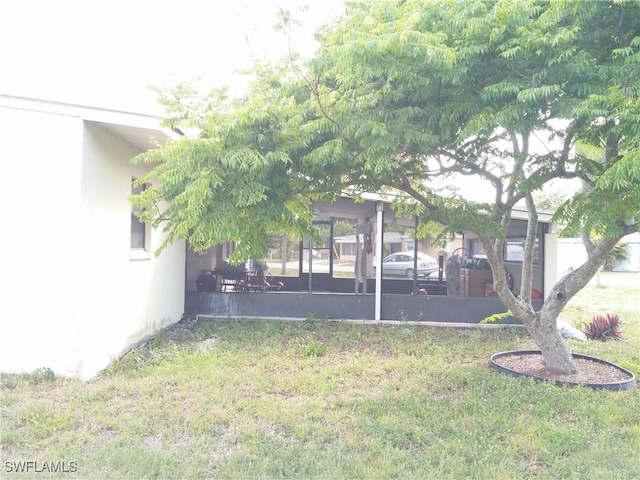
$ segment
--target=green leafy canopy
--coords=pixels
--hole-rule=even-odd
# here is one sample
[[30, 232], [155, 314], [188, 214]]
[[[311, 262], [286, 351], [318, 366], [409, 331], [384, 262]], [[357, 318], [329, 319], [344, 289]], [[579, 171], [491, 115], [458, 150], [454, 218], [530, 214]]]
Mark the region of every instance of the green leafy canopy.
[[[449, 0], [378, 0], [348, 3], [348, 14], [317, 32], [320, 47], [313, 58], [302, 64], [294, 54], [278, 65], [256, 65], [256, 79], [243, 98], [230, 101], [221, 90], [199, 97], [189, 86], [179, 86], [161, 96], [171, 116], [168, 126], [194, 129], [199, 133], [142, 155], [136, 161], [153, 163], [154, 169], [139, 181], [153, 184], [132, 202], [144, 209], [143, 218], [168, 231], [166, 244], [183, 237], [196, 251], [228, 240], [237, 241], [236, 260], [265, 254], [267, 234], [285, 231], [299, 235], [310, 232], [312, 201], [333, 199], [347, 191], [395, 191], [406, 201], [399, 211], [421, 213], [419, 232], [435, 232], [440, 240], [461, 228], [477, 233], [493, 270], [496, 291], [508, 310], [523, 321], [552, 367], [565, 373], [576, 371], [570, 353], [554, 331], [556, 317], [572, 296], [588, 282], [623, 235], [638, 230], [640, 211], [640, 3], [623, 1]], [[554, 285], [540, 311], [534, 310], [530, 297], [537, 216], [533, 195], [549, 183], [578, 179], [584, 187], [556, 212], [556, 220], [567, 223], [567, 232], [596, 232], [601, 240], [590, 249], [587, 262]], [[504, 240], [514, 206], [527, 205], [529, 224], [518, 297], [508, 289], [502, 257]], [[482, 203], [469, 202], [466, 190], [453, 188], [465, 178], [474, 178], [473, 190], [486, 189], [491, 196]], [[279, 28], [284, 31], [294, 23], [290, 15], [281, 14]]]
[[[256, 65], [255, 81], [242, 99], [229, 99], [220, 91], [200, 96], [184, 84], [162, 94], [171, 117], [166, 124], [198, 130], [197, 138], [185, 138], [137, 159], [157, 165], [144, 180], [155, 185], [134, 202], [146, 208], [150, 218], [170, 232], [167, 242], [186, 237], [197, 250], [227, 240], [241, 241], [245, 255], [263, 252], [265, 232], [286, 230], [300, 235], [309, 229], [309, 208], [313, 199], [332, 199], [346, 191], [395, 189], [422, 206], [423, 222], [454, 231], [463, 226], [499, 243], [513, 208], [552, 180], [580, 179], [588, 187], [565, 203], [556, 216], [576, 232], [586, 225], [596, 231], [617, 236], [636, 228], [640, 208], [639, 45], [640, 6], [634, 2], [494, 1], [402, 1], [350, 2], [348, 14], [317, 32], [321, 48], [307, 63], [297, 62], [294, 56], [277, 65]], [[477, 178], [480, 186], [493, 192], [488, 202], [478, 204], [465, 201], [465, 192], [442, 189], [465, 177]], [[601, 151], [600, 159], [583, 155], [574, 147], [579, 142]], [[281, 22], [294, 22], [290, 15], [281, 15]]]

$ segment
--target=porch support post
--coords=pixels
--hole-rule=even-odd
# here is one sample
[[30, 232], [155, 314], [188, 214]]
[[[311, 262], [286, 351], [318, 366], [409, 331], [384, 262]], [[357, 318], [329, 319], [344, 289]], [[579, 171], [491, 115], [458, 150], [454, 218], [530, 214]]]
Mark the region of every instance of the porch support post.
[[414, 246], [413, 267], [414, 271], [413, 280], [413, 285], [412, 292], [415, 294], [417, 291], [418, 286], [417, 282], [418, 276], [418, 237], [417, 239], [419, 220], [417, 214], [414, 218]]
[[[356, 247], [356, 256], [354, 269], [355, 283], [355, 294], [366, 293], [365, 287], [361, 288], [361, 284], [366, 283], [366, 276], [363, 280], [363, 271], [362, 267], [365, 243], [364, 221], [364, 217], [358, 217], [356, 223], [356, 233], [355, 237], [356, 241], [355, 245]], [[361, 243], [361, 234], [363, 238]]]
[[360, 234], [360, 220], [358, 219], [356, 223], [355, 246], [355, 252], [354, 279], [355, 286], [354, 287], [354, 291], [357, 296], [360, 292], [360, 278], [361, 270], [359, 266], [361, 259]]
[[542, 263], [543, 292], [544, 298], [547, 298], [558, 277], [558, 234], [553, 231], [544, 235], [544, 242], [543, 249], [544, 255]]
[[308, 294], [312, 294], [313, 290], [312, 285], [312, 274], [313, 252], [313, 237], [309, 235], [308, 240], [309, 245], [308, 254]]
[[376, 266], [375, 270], [376, 274], [375, 283], [376, 286], [375, 291], [375, 321], [381, 321], [381, 308], [382, 286], [382, 262], [383, 240], [383, 231], [384, 227], [383, 220], [383, 210], [384, 206], [383, 202], [377, 201], [376, 206]]

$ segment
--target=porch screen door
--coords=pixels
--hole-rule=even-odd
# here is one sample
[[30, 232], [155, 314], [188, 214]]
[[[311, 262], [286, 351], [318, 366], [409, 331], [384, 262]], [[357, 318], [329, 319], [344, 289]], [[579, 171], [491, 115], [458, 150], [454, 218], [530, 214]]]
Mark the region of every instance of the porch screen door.
[[318, 231], [320, 235], [321, 243], [313, 242], [310, 238], [306, 238], [303, 242], [302, 255], [302, 273], [323, 274], [331, 276], [333, 273], [333, 261], [332, 248], [333, 226], [331, 220], [313, 221], [314, 226]]

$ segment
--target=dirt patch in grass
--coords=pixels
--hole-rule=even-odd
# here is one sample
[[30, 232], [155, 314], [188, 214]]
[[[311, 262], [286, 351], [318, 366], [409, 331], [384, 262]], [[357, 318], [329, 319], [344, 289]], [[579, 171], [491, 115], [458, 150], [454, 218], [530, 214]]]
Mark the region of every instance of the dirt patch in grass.
[[198, 326], [199, 320], [195, 317], [185, 316], [179, 321], [171, 325], [164, 330], [164, 334], [166, 338], [175, 341], [180, 340], [184, 337], [186, 333], [192, 330]]

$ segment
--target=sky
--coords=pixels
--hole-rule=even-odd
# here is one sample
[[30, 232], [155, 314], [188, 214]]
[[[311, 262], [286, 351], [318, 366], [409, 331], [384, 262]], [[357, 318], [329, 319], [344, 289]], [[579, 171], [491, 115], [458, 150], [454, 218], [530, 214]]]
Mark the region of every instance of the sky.
[[[19, 0], [0, 1], [0, 94], [22, 96], [127, 111], [163, 115], [163, 110], [150, 86], [169, 86], [194, 79], [200, 79], [200, 84], [207, 87], [229, 85], [232, 92], [239, 92], [247, 80], [233, 72], [251, 67], [252, 59], [278, 58], [288, 53], [288, 38], [274, 29], [278, 7], [291, 10], [302, 23], [292, 38], [293, 48], [310, 57], [316, 46], [312, 38], [317, 27], [344, 13], [345, 0]], [[486, 191], [476, 183], [473, 188], [464, 190], [475, 200], [489, 200]]]
[[294, 48], [309, 56], [316, 47], [311, 37], [317, 26], [327, 23], [335, 16], [344, 12], [344, 0], [182, 0], [170, 2], [165, 0], [14, 0], [0, 3], [0, 93], [160, 115], [162, 110], [149, 86], [175, 85], [182, 81], [197, 79], [204, 85], [217, 86], [228, 85], [235, 90], [244, 81], [233, 73], [250, 66], [253, 58], [278, 58], [287, 53], [289, 40], [282, 34], [274, 31], [278, 6], [296, 12], [303, 25], [293, 37]]

